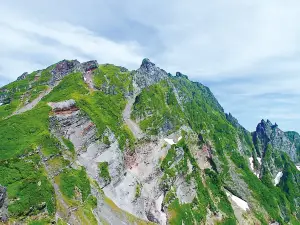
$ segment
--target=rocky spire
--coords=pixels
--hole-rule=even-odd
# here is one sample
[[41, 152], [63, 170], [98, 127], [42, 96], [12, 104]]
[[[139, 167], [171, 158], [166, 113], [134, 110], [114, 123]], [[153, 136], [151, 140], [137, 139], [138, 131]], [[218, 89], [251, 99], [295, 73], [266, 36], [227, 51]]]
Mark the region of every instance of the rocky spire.
[[266, 149], [268, 144], [272, 144], [271, 145], [273, 149], [285, 152], [289, 155], [292, 161], [296, 162], [297, 160], [296, 152], [296, 148], [294, 144], [290, 141], [286, 134], [280, 129], [279, 129], [277, 124], [273, 125], [270, 120], [264, 121], [266, 120], [261, 120], [261, 121], [257, 126], [256, 130], [254, 133], [255, 138], [258, 139], [261, 144], [256, 146], [259, 147], [259, 150], [262, 154]]
[[134, 76], [134, 81], [135, 85], [138, 90], [138, 91], [155, 83], [159, 82], [159, 81], [167, 78], [168, 76], [167, 72], [163, 70], [158, 67], [152, 62], [149, 59], [145, 58], [145, 60], [144, 58], [140, 67], [136, 72]]
[[19, 80], [23, 80], [28, 76], [28, 72], [25, 72], [17, 78], [18, 82]]

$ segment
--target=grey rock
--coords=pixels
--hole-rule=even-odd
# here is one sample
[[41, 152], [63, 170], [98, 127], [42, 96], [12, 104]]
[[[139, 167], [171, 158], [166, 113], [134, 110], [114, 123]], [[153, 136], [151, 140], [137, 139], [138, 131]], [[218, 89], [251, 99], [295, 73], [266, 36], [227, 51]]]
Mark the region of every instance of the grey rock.
[[6, 188], [2, 186], [0, 186], [0, 207], [1, 209], [4, 203], [5, 197], [6, 199]]
[[227, 120], [235, 127], [237, 128], [241, 127], [241, 126], [236, 118], [234, 116], [233, 117], [231, 113], [227, 114], [227, 112], [225, 115]]
[[273, 125], [269, 120], [265, 121], [266, 120], [262, 120], [257, 126], [256, 130], [253, 135], [254, 136], [254, 140], [257, 150], [262, 156], [266, 149], [268, 144], [272, 144], [271, 145], [275, 151], [276, 150], [287, 153], [293, 162], [297, 162], [297, 150], [295, 146], [289, 139], [283, 131], [278, 128], [277, 124]]
[[52, 108], [53, 111], [61, 111], [68, 110], [74, 107], [75, 107], [76, 103], [75, 100], [71, 99], [69, 100], [68, 100], [61, 102], [57, 102], [49, 103], [49, 104]]
[[25, 72], [17, 78], [17, 81], [26, 79], [27, 75], [28, 77], [28, 72]]
[[136, 72], [134, 75], [134, 79], [133, 80], [137, 89], [140, 90], [144, 88], [154, 84], [162, 80], [167, 78], [168, 76], [167, 72], [163, 70], [158, 67], [148, 59], [143, 59], [142, 63], [140, 67]]
[[1, 186], [0, 187], [0, 221], [3, 222], [7, 222], [8, 218], [8, 202], [7, 191], [5, 187]]
[[98, 68], [98, 64], [96, 60], [90, 60], [92, 61], [88, 61], [80, 64], [80, 66], [83, 71], [84, 72], [85, 72], [96, 69]]
[[161, 130], [161, 133], [167, 133], [173, 130], [174, 128], [174, 124], [173, 126], [172, 122], [167, 119], [166, 119], [163, 124], [160, 130]]
[[238, 197], [244, 200], [245, 201], [250, 202], [252, 201], [248, 201], [251, 199], [251, 192], [248, 186], [243, 179], [242, 179], [240, 174], [236, 173], [236, 172], [232, 167], [231, 169], [230, 167], [229, 172], [230, 179], [227, 179], [223, 182], [225, 182], [225, 189], [226, 189], [233, 194]]
[[55, 68], [51, 71], [52, 77], [49, 82], [52, 86], [56, 81], [60, 80], [67, 75], [79, 69], [80, 62], [76, 60], [63, 60], [56, 64]]
[[176, 77], [180, 77], [186, 79], [188, 79], [188, 76], [183, 74], [180, 72], [176, 72]]
[[50, 122], [50, 129], [52, 133], [59, 137], [63, 136], [65, 138], [70, 140], [74, 145], [76, 152], [85, 151], [90, 144], [96, 141], [97, 137], [96, 136], [97, 131], [95, 126], [89, 118], [78, 110], [66, 114], [62, 114], [54, 115], [49, 118]]
[[120, 72], [128, 72], [128, 69], [124, 67], [120, 67], [122, 66], [118, 67], [120, 68]]

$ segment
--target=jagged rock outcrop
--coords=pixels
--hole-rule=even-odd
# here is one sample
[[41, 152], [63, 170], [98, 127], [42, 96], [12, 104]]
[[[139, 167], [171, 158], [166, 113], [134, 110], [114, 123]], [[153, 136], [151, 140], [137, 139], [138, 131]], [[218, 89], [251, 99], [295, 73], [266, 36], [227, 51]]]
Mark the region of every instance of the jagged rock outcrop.
[[71, 110], [75, 108], [76, 109], [79, 109], [77, 108], [76, 108], [76, 104], [75, 100], [72, 99], [68, 100], [61, 102], [52, 102], [47, 104], [51, 106], [53, 111], [57, 112]]
[[64, 137], [72, 141], [76, 150], [81, 151], [86, 151], [87, 147], [96, 140], [96, 128], [94, 124], [90, 121], [88, 117], [82, 114], [80, 110], [70, 110], [67, 107], [64, 113], [64, 110], [60, 111], [55, 111], [55, 115], [50, 117], [50, 129], [59, 137]]
[[17, 78], [17, 81], [22, 80], [23, 80], [28, 76], [28, 72], [25, 72]]
[[295, 145], [297, 153], [296, 154], [297, 156], [297, 160], [295, 161], [300, 162], [300, 137], [299, 133], [298, 133], [294, 131], [287, 131], [289, 132], [285, 132], [285, 134], [287, 137], [291, 142], [292, 143]]
[[134, 82], [137, 89], [140, 90], [153, 84], [159, 82], [159, 81], [167, 78], [168, 76], [167, 72], [163, 70], [158, 67], [148, 59], [143, 59], [142, 63], [140, 67], [136, 72], [134, 76]]
[[242, 127], [239, 123], [237, 119], [233, 116], [232, 115], [231, 113], [226, 114], [228, 113], [225, 114], [227, 120], [235, 127], [238, 128]]
[[174, 76], [183, 78], [188, 79], [188, 76], [183, 74], [180, 72], [176, 72], [176, 75]]
[[269, 120], [265, 121], [266, 120], [262, 120], [257, 126], [256, 130], [253, 135], [254, 139], [254, 143], [256, 144], [256, 147], [260, 155], [264, 155], [264, 153], [266, 150], [269, 143], [275, 151], [276, 150], [287, 153], [290, 157], [293, 162], [297, 162], [297, 153], [295, 145], [290, 141], [283, 131], [278, 128], [277, 124], [273, 125]]
[[49, 83], [51, 84], [49, 85], [53, 85], [56, 81], [60, 80], [65, 76], [70, 73], [71, 73], [77, 69], [79, 68], [80, 62], [76, 60], [63, 60], [61, 61], [55, 65], [55, 67], [51, 72], [52, 76]]
[[8, 94], [4, 92], [0, 93], [0, 105], [5, 104], [9, 104], [11, 100], [12, 99], [10, 99]]
[[84, 73], [85, 72], [90, 71], [98, 68], [98, 64], [96, 60], [90, 60], [92, 61], [88, 61], [80, 64], [80, 66]]
[[[75, 60], [64, 60], [38, 73], [38, 79], [43, 79], [43, 84], [57, 84], [46, 90], [49, 94], [43, 98], [38, 107], [28, 109], [27, 113], [0, 121], [1, 126], [5, 127], [0, 134], [1, 140], [6, 141], [0, 147], [11, 151], [8, 155], [3, 154], [0, 158], [12, 179], [0, 176], [0, 182], [8, 188], [8, 194], [16, 193], [8, 202], [6, 189], [0, 186], [0, 220], [7, 220], [7, 203], [12, 204], [12, 209], [20, 204], [24, 205], [20, 212], [11, 216], [12, 222], [21, 222], [16, 217], [20, 215], [28, 221], [47, 218], [59, 224], [59, 218], [71, 224], [141, 224], [131, 219], [136, 218], [161, 224], [256, 224], [267, 224], [272, 221], [284, 222], [299, 217], [299, 173], [291, 161], [297, 162], [297, 150], [300, 145], [300, 139], [297, 133], [283, 132], [269, 121], [262, 121], [252, 135], [230, 113], [226, 114], [208, 87], [196, 82], [191, 82], [186, 75], [179, 72], [174, 76], [157, 67], [148, 59], [144, 59], [139, 69], [135, 71], [129, 71], [125, 68], [112, 65], [100, 65], [94, 60], [82, 63]], [[48, 188], [46, 199], [35, 204], [43, 207], [31, 212], [32, 207], [27, 203], [31, 196], [30, 190], [37, 188], [39, 196], [33, 197], [43, 197], [43, 191], [46, 185], [55, 189]], [[28, 168], [28, 161], [32, 166], [35, 177], [29, 180], [28, 189], [19, 195], [18, 190], [23, 189], [23, 183], [13, 177], [19, 171], [26, 179], [27, 171], [21, 168]], [[25, 96], [29, 90], [38, 87], [40, 83], [25, 79], [28, 83], [21, 95]], [[57, 99], [65, 99], [65, 88], [71, 86], [68, 90], [77, 103], [72, 99], [59, 102], [51, 102]], [[18, 127], [16, 120], [22, 117], [22, 125], [30, 122], [30, 128]], [[0, 94], [0, 103], [5, 98], [6, 92], [3, 88]], [[20, 91], [23, 87], [17, 86], [18, 95], [11, 97], [17, 100]], [[11, 134], [19, 132], [19, 136], [15, 138]], [[40, 175], [34, 170], [40, 166]], [[31, 125], [33, 117], [37, 121]], [[57, 208], [50, 206], [56, 202]], [[50, 112], [47, 104], [52, 108]], [[45, 126], [38, 126], [46, 122]], [[38, 99], [44, 96], [40, 94]]]

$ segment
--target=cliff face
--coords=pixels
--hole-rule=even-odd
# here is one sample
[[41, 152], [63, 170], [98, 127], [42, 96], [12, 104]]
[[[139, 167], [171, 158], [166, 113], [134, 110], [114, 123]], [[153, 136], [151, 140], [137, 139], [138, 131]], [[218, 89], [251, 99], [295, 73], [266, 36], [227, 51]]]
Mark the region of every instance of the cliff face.
[[292, 136], [290, 140], [288, 135], [284, 132], [278, 128], [277, 124], [273, 125], [269, 120], [266, 121], [262, 120], [257, 126], [255, 133], [254, 131], [254, 136], [258, 143], [257, 148], [258, 151], [262, 156], [265, 152], [268, 144], [270, 144], [274, 150], [275, 150], [287, 153], [292, 161], [296, 163], [297, 161], [298, 163], [296, 140], [297, 142], [297, 137], [294, 141]]
[[[300, 197], [299, 192], [300, 177], [295, 163], [299, 162], [299, 134], [292, 132], [283, 132], [269, 121], [261, 121], [253, 134], [248, 131], [230, 114], [225, 114], [222, 107], [209, 89], [200, 83], [190, 81], [187, 76], [177, 72], [175, 77], [159, 68], [148, 59], [144, 59], [139, 69], [132, 71], [110, 64], [100, 65], [95, 61], [81, 63], [76, 60], [64, 60], [43, 70], [23, 75], [16, 81], [1, 88], [0, 102], [4, 103], [0, 108], [0, 219], [26, 224], [36, 220], [43, 224], [55, 223], [60, 224], [229, 224], [265, 224], [278, 222], [282, 224], [296, 224], [300, 218], [299, 209]], [[3, 102], [4, 98], [9, 98], [10, 102]]]

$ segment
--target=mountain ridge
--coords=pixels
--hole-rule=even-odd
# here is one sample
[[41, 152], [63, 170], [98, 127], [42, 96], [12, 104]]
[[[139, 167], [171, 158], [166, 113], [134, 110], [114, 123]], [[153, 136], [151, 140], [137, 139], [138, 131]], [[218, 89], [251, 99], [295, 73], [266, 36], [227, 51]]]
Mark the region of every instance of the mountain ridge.
[[[32, 224], [34, 220], [40, 220], [42, 224], [67, 222], [73, 224], [131, 224], [138, 223], [181, 224], [270, 224], [274, 222], [296, 224], [300, 217], [299, 211], [300, 201], [299, 189], [300, 177], [296, 165], [299, 161], [299, 133], [283, 132], [269, 121], [261, 121], [254, 132], [250, 133], [229, 113], [227, 115], [209, 88], [198, 82], [191, 82], [187, 76], [178, 71], [174, 76], [159, 68], [148, 59], [144, 59], [139, 69], [132, 71], [110, 64], [99, 65], [95, 60], [81, 63], [76, 60], [63, 60], [43, 70], [23, 74], [14, 82], [0, 88], [0, 115], [1, 161], [5, 162], [0, 171], [7, 171], [0, 180], [0, 184], [6, 189], [2, 191], [6, 204], [0, 205], [0, 216], [3, 221], [15, 221]], [[37, 187], [37, 194], [30, 203], [28, 192], [17, 192], [22, 189], [29, 191], [31, 187]], [[36, 164], [40, 172], [35, 175], [31, 172]], [[17, 176], [24, 183], [22, 188], [15, 180]], [[28, 168], [23, 174], [19, 172], [21, 167]], [[27, 181], [25, 176], [32, 176], [32, 181]], [[47, 188], [40, 189], [41, 185], [47, 185]]]

